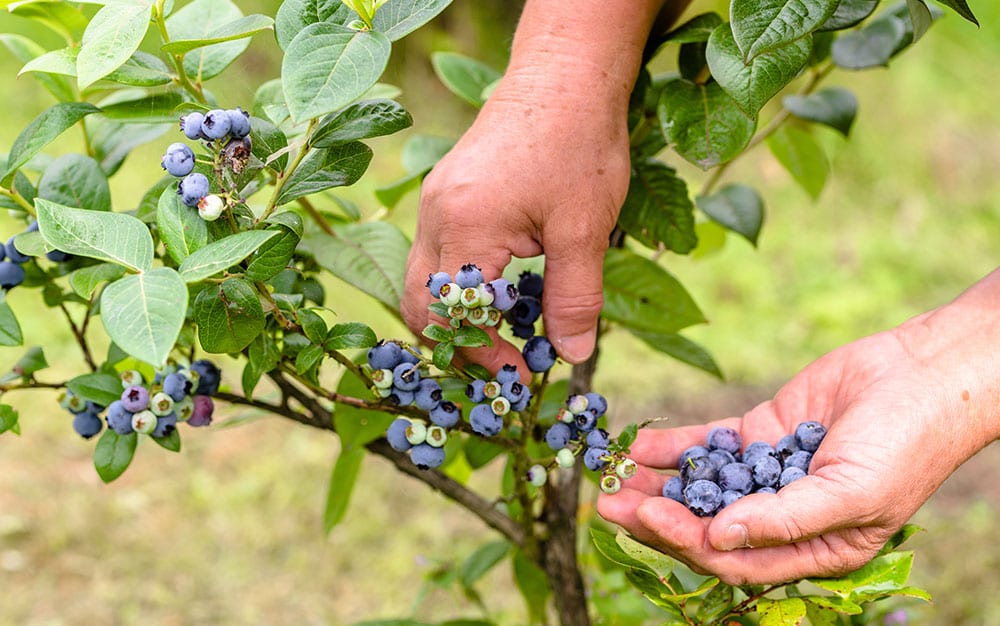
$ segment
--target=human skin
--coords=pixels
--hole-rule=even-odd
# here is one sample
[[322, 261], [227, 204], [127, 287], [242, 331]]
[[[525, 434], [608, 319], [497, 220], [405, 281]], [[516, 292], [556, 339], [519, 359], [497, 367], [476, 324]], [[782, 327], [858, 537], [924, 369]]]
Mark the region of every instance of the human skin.
[[[476, 263], [488, 281], [499, 276], [512, 257], [533, 257], [544, 253], [546, 289], [543, 298], [546, 334], [561, 357], [572, 364], [585, 360], [594, 350], [598, 317], [602, 304], [602, 259], [628, 187], [630, 162], [626, 119], [629, 96], [641, 66], [643, 49], [654, 21], [661, 27], [675, 20], [689, 0], [563, 0], [559, 2], [527, 1], [514, 37], [509, 67], [470, 128], [451, 151], [433, 169], [423, 183], [415, 239], [409, 258], [401, 311], [408, 326], [417, 333], [437, 319], [426, 309], [432, 298], [424, 286], [429, 274], [443, 270], [453, 275], [465, 263]], [[468, 352], [463, 356], [496, 372], [505, 362], [526, 369], [519, 350], [490, 331], [495, 346]]]
[[[811, 576], [836, 576], [858, 568], [876, 555], [886, 540], [906, 522], [956, 468], [1000, 436], [1000, 273], [998, 269], [948, 304], [910, 320], [896, 328], [855, 341], [820, 358], [788, 382], [773, 398], [743, 415], [703, 425], [663, 430], [642, 430], [630, 454], [642, 469], [616, 496], [601, 495], [597, 511], [647, 543], [733, 585], [775, 583]], [[680, 503], [659, 496], [665, 476], [656, 470], [675, 467], [682, 450], [703, 440], [713, 425], [738, 429], [745, 443], [760, 440], [775, 442], [804, 420], [817, 420], [829, 430], [813, 459], [809, 474], [773, 494], [755, 494], [742, 498], [712, 518], [697, 518]]]

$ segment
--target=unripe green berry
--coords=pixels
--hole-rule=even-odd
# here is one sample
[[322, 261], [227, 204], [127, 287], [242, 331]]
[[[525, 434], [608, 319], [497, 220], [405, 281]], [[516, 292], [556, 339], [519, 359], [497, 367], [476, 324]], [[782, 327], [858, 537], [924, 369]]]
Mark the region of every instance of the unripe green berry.
[[601, 489], [604, 493], [611, 494], [615, 494], [620, 490], [622, 485], [621, 480], [617, 475], [610, 474], [602, 477], [600, 484]]
[[478, 289], [474, 287], [462, 289], [460, 297], [460, 304], [468, 308], [476, 308], [480, 306], [480, 293]]
[[572, 450], [568, 448], [561, 448], [556, 454], [556, 461], [559, 466], [563, 468], [571, 468], [575, 463], [576, 458]]
[[174, 409], [174, 401], [168, 394], [161, 392], [157, 392], [150, 401], [150, 409], [156, 416], [163, 416], [171, 413]]
[[626, 458], [616, 465], [616, 473], [621, 479], [626, 480], [635, 476], [638, 471], [638, 465], [633, 459]]
[[502, 387], [500, 383], [496, 381], [487, 382], [483, 389], [483, 393], [487, 399], [491, 399], [496, 398], [500, 396], [502, 391]]
[[414, 446], [423, 443], [427, 440], [427, 434], [428, 430], [424, 422], [420, 420], [411, 420], [411, 424], [407, 427], [405, 432], [407, 441]]
[[503, 319], [502, 312], [497, 309], [491, 307], [487, 307], [482, 310], [487, 311], [487, 318], [483, 325], [490, 327], [494, 327], [498, 325]]
[[393, 371], [388, 369], [373, 370], [371, 377], [374, 385], [377, 389], [388, 389], [392, 387], [394, 379]]
[[182, 400], [174, 403], [174, 409], [180, 421], [185, 421], [193, 414], [194, 408], [194, 403], [191, 396], [185, 396]]
[[568, 410], [575, 414], [583, 413], [588, 407], [588, 400], [585, 395], [577, 394], [569, 397], [566, 405]]
[[70, 396], [66, 399], [67, 404], [66, 408], [73, 413], [80, 413], [87, 409], [87, 402], [81, 396]]
[[382, 399], [388, 398], [393, 392], [392, 386], [387, 388], [376, 388], [375, 391], [377, 396]]
[[469, 310], [466, 318], [469, 323], [478, 326], [482, 326], [486, 324], [489, 318], [488, 309], [482, 308], [474, 308]]
[[448, 283], [441, 287], [440, 292], [440, 299], [442, 303], [450, 307], [459, 304], [462, 290], [457, 284], [452, 282], [453, 283]]
[[468, 315], [468, 310], [466, 307], [459, 305], [449, 306], [448, 313], [449, 317], [453, 320], [461, 320], [465, 319]]
[[209, 194], [199, 200], [197, 207], [199, 215], [204, 221], [214, 221], [220, 217], [225, 207], [224, 201], [220, 196], [213, 194]]
[[559, 410], [557, 416], [557, 420], [569, 424], [575, 424], [575, 414], [564, 407]]
[[436, 425], [432, 425], [426, 429], [426, 436], [425, 441], [430, 445], [436, 447], [440, 447], [444, 446], [448, 438], [447, 431], [443, 427]]
[[506, 415], [510, 410], [510, 402], [504, 396], [498, 396], [492, 400], [490, 406], [495, 414], [501, 416]]
[[476, 289], [479, 293], [479, 306], [484, 307], [488, 306], [492, 304], [495, 298], [493, 292], [486, 289], [484, 284], [482, 284]]
[[547, 471], [541, 464], [535, 464], [528, 470], [527, 477], [529, 483], [536, 487], [541, 487], [547, 482]]
[[149, 434], [155, 429], [157, 421], [156, 415], [148, 409], [146, 409], [132, 415], [132, 428], [137, 432], [143, 434]]
[[74, 397], [68, 390], [60, 393], [58, 400], [59, 406], [64, 409], [69, 410], [70, 408], [70, 400]]
[[138, 370], [126, 370], [120, 373], [123, 388], [127, 388], [132, 386], [144, 384], [143, 376]]

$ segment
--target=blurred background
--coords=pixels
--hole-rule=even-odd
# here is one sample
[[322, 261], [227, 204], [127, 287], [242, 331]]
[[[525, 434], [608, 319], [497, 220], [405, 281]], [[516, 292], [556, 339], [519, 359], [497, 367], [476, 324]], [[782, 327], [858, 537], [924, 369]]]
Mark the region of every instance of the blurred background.
[[[182, 455], [142, 444], [131, 468], [114, 484], [103, 485], [90, 464], [94, 441], [80, 440], [52, 393], [22, 393], [3, 397], [20, 409], [23, 437], [5, 434], [0, 443], [0, 625], [123, 624], [348, 624], [359, 620], [412, 615], [428, 621], [484, 615], [481, 606], [453, 591], [433, 588], [423, 597], [424, 580], [458, 564], [490, 536], [476, 520], [376, 459], [367, 460], [347, 518], [327, 537], [322, 530], [322, 510], [337, 446], [335, 437], [268, 416], [220, 408], [216, 427], [185, 432]], [[887, 328], [949, 300], [1000, 263], [1000, 109], [995, 81], [1000, 63], [1000, 4], [973, 0], [980, 30], [950, 12], [886, 70], [833, 74], [828, 82], [856, 90], [861, 110], [849, 141], [820, 132], [833, 171], [826, 188], [814, 202], [763, 149], [731, 168], [726, 180], [755, 184], [764, 194], [768, 213], [757, 250], [738, 237], [729, 237], [722, 249], [662, 260], [688, 287], [711, 322], [685, 333], [711, 350], [727, 378], [723, 382], [660, 356], [624, 333], [610, 333], [603, 349], [595, 388], [609, 398], [613, 426], [665, 415], [676, 425], [741, 413], [766, 398], [808, 362], [848, 341]], [[1000, 501], [1000, 451], [995, 443], [957, 472], [912, 520], [927, 529], [908, 543], [917, 553], [912, 582], [931, 591], [934, 605], [907, 604], [912, 624], [1000, 625], [1000, 555], [996, 527]], [[450, 49], [503, 68], [520, 3], [503, 0], [457, 0], [437, 20], [395, 46], [387, 81], [400, 87], [416, 126], [403, 134], [371, 141], [377, 156], [364, 180], [343, 193], [371, 213], [378, 208], [372, 191], [402, 176], [398, 154], [407, 136], [417, 133], [457, 137], [476, 113], [444, 90], [431, 69], [430, 52]], [[21, 320], [29, 344], [42, 344], [52, 368], [39, 378], [56, 381], [82, 371], [77, 350], [50, 310], [37, 308], [35, 292], [16, 290], [7, 299]], [[0, 47], [1, 152], [6, 152], [24, 125], [52, 102], [11, 55]], [[249, 108], [256, 86], [280, 73], [276, 44], [264, 33], [231, 70], [208, 84], [225, 106]], [[176, 137], [172, 132], [133, 154], [111, 184], [116, 211], [131, 210], [160, 174], [159, 155]], [[482, 580], [483, 602], [500, 624], [523, 624], [527, 619], [508, 570], [500, 567]], [[342, 320], [365, 319], [383, 336], [406, 336], [401, 326], [357, 298], [336, 298], [343, 286], [328, 284], [328, 303]], [[59, 44], [49, 33], [3, 12], [0, 30], [25, 34], [51, 49]], [[390, 218], [411, 233], [417, 200], [411, 193]], [[78, 150], [79, 133], [69, 132], [47, 151], [53, 154]], [[273, 1], [236, 2], [245, 13], [273, 13]], [[500, 471], [493, 466], [472, 480], [493, 491]], [[224, 383], [238, 388], [239, 370], [223, 358]], [[23, 350], [0, 348], [0, 368], [7, 370]], [[23, 226], [0, 214], [0, 234], [4, 240]], [[694, 182], [704, 177], [671, 155], [665, 156]], [[694, 11], [725, 10], [725, 2], [695, 2]]]

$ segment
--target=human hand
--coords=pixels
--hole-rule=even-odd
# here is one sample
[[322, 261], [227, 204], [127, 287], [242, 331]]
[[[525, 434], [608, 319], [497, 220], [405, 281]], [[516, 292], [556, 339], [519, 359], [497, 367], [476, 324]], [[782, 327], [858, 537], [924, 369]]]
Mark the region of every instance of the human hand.
[[[846, 573], [866, 563], [958, 466], [997, 436], [996, 393], [991, 387], [996, 368], [984, 337], [970, 346], [969, 341], [982, 329], [960, 321], [979, 318], [947, 312], [918, 317], [899, 328], [856, 341], [819, 359], [790, 381], [775, 397], [742, 416], [704, 425], [665, 430], [642, 430], [630, 456], [644, 467], [616, 496], [602, 495], [598, 503], [599, 514], [631, 531], [637, 538], [691, 565], [697, 571], [714, 574], [728, 584], [761, 584]], [[665, 478], [654, 469], [676, 468], [680, 453], [691, 445], [702, 444], [712, 426], [727, 426], [740, 431], [744, 444], [761, 439], [773, 443], [805, 419], [822, 422], [829, 431], [812, 460], [809, 474], [773, 494], [752, 494], [723, 509], [713, 518], [697, 518], [680, 503], [659, 496]]]

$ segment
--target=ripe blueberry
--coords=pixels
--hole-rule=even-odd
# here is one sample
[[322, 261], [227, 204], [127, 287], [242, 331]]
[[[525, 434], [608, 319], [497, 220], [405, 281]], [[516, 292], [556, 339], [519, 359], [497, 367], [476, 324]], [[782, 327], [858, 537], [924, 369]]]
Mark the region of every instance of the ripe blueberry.
[[732, 428], [722, 427], [714, 427], [709, 432], [706, 439], [709, 449], [720, 449], [735, 454], [739, 451], [742, 444], [740, 434]]
[[176, 428], [176, 424], [178, 419], [176, 412], [170, 412], [169, 414], [163, 415], [157, 417], [156, 425], [150, 436], [159, 438], [171, 435]]
[[685, 500], [690, 510], [700, 517], [709, 516], [719, 509], [722, 503], [722, 491], [718, 485], [708, 480], [697, 480], [690, 483], [685, 487], [683, 492]]
[[19, 264], [9, 261], [0, 261], [0, 289], [10, 289], [19, 285], [25, 280], [25, 270]]
[[561, 422], [557, 422], [548, 429], [545, 435], [545, 441], [552, 450], [557, 451], [567, 447], [574, 435], [573, 430], [569, 425]]
[[606, 449], [592, 447], [587, 449], [584, 455], [584, 464], [590, 471], [599, 471], [607, 465], [607, 460], [601, 457], [605, 457], [608, 453]]
[[431, 411], [441, 403], [442, 397], [442, 392], [440, 384], [436, 380], [430, 379], [421, 379], [416, 390], [414, 401], [417, 407], [426, 411]]
[[210, 186], [208, 178], [200, 173], [196, 172], [188, 175], [179, 181], [178, 186], [178, 193], [181, 197], [183, 204], [190, 207], [197, 207], [201, 199], [208, 195]]
[[493, 296], [492, 306], [500, 311], [507, 311], [515, 305], [518, 297], [518, 292], [515, 286], [505, 279], [499, 278], [486, 284], [485, 289], [491, 292]]
[[217, 392], [221, 381], [221, 371], [214, 363], [206, 359], [202, 359], [191, 362], [190, 371], [197, 373], [199, 378], [194, 394], [199, 395], [212, 395]]
[[543, 336], [534, 336], [527, 341], [522, 351], [522, 354], [529, 369], [533, 372], [544, 372], [550, 369], [555, 363], [557, 358], [557, 354], [554, 348], [547, 338]]
[[121, 401], [125, 409], [133, 413], [141, 411], [147, 408], [149, 404], [149, 392], [145, 387], [138, 385], [134, 385], [125, 389], [121, 395]]
[[235, 139], [240, 139], [250, 134], [251, 128], [249, 113], [238, 107], [235, 109], [231, 109], [226, 111], [230, 121], [230, 127], [229, 132]]
[[750, 493], [754, 486], [753, 473], [752, 468], [746, 464], [737, 462], [726, 465], [719, 469], [717, 481], [719, 485], [723, 490], [739, 492], [743, 494]]
[[195, 157], [193, 152], [190, 147], [183, 143], [178, 142], [170, 145], [161, 159], [161, 164], [162, 168], [172, 175], [178, 177], [185, 177], [193, 171], [195, 164]]
[[445, 428], [450, 428], [456, 425], [461, 417], [461, 412], [457, 405], [446, 400], [441, 402], [433, 409], [429, 413], [429, 417], [432, 423]]
[[470, 263], [462, 266], [455, 276], [455, 283], [462, 289], [478, 287], [483, 281], [483, 275], [479, 267]]
[[818, 422], [814, 421], [807, 421], [798, 425], [795, 430], [795, 436], [800, 448], [809, 452], [815, 452], [826, 434], [826, 428]]
[[373, 370], [386, 369], [393, 370], [403, 359], [403, 351], [400, 345], [394, 342], [388, 342], [384, 340], [380, 340], [376, 345], [369, 349], [367, 356], [368, 364]]
[[123, 404], [120, 400], [116, 400], [109, 405], [106, 415], [106, 420], [110, 428], [120, 435], [126, 435], [133, 432], [132, 425], [132, 420], [133, 414], [125, 409]]
[[76, 432], [85, 439], [89, 439], [100, 432], [103, 426], [101, 419], [96, 413], [89, 411], [85, 411], [74, 415], [73, 427]]
[[207, 426], [211, 424], [214, 410], [214, 404], [211, 397], [206, 395], [197, 395], [192, 398], [194, 406], [190, 416], [187, 421], [188, 425], [195, 427]]
[[501, 430], [503, 425], [503, 421], [501, 417], [495, 414], [489, 404], [478, 404], [470, 410], [469, 420], [472, 430], [481, 435], [487, 437], [491, 437], [497, 435]]
[[405, 452], [413, 446], [407, 439], [407, 430], [410, 425], [410, 420], [402, 417], [394, 420], [387, 429], [386, 438], [390, 446], [395, 450], [401, 452]]
[[661, 492], [663, 497], [671, 499], [686, 505], [683, 494], [684, 484], [680, 476], [675, 475], [670, 477], [664, 484]]
[[442, 271], [429, 275], [426, 285], [429, 289], [431, 294], [436, 298], [441, 298], [441, 288], [452, 281], [450, 274]]
[[786, 486], [790, 483], [803, 477], [807, 474], [798, 467], [786, 467], [780, 474], [777, 487], [782, 488]]
[[608, 432], [603, 429], [596, 429], [591, 431], [587, 434], [586, 441], [587, 446], [592, 447], [607, 448], [610, 443], [610, 437]]
[[16, 234], [8, 239], [4, 247], [6, 256], [9, 261], [16, 264], [23, 264], [29, 261], [31, 257], [20, 252], [16, 247], [14, 241]]
[[231, 125], [231, 119], [227, 111], [220, 109], [215, 109], [206, 113], [202, 122], [201, 127], [202, 132], [208, 139], [221, 139], [230, 133]]
[[207, 139], [208, 137], [203, 134], [202, 127], [205, 117], [201, 112], [193, 112], [180, 117], [180, 127], [183, 133], [187, 138], [192, 140]]
[[520, 273], [517, 288], [520, 294], [537, 298], [541, 297], [543, 290], [544, 280], [542, 275], [528, 271]]
[[768, 456], [764, 456], [757, 461], [753, 466], [753, 475], [755, 483], [762, 487], [772, 487], [777, 485], [782, 470], [779, 461], [774, 457]]
[[438, 467], [442, 465], [445, 459], [445, 451], [443, 447], [435, 447], [427, 443], [422, 443], [413, 447], [410, 452], [411, 460], [417, 467], [424, 470]]

